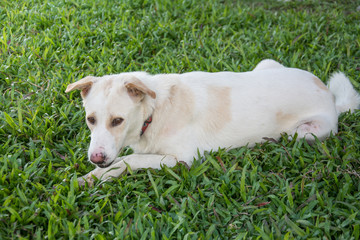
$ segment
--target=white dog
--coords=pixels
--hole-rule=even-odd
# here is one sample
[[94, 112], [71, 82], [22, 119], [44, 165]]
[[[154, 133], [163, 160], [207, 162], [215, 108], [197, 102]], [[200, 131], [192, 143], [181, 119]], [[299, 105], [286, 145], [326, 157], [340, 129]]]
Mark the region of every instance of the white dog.
[[[228, 72], [209, 73], [203, 72], [193, 72], [181, 74], [166, 74], [152, 75], [142, 72], [124, 73], [99, 77], [89, 76], [67, 86], [66, 93], [76, 89], [80, 90], [86, 112], [86, 122], [91, 131], [91, 141], [88, 153], [89, 160], [98, 167], [79, 180], [80, 184], [84, 184], [84, 180], [91, 184], [94, 176], [103, 180], [119, 176], [127, 168], [126, 164], [133, 170], [141, 168], [161, 168], [161, 165], [174, 166], [179, 161], [184, 161], [190, 166], [197, 153], [220, 148], [232, 148], [264, 141], [262, 137], [279, 138], [282, 132], [293, 136], [296, 132], [299, 138], [304, 138], [310, 141], [314, 140], [314, 135], [321, 139], [337, 132], [338, 116], [343, 111], [358, 109], [360, 104], [360, 97], [344, 74], [338, 72], [332, 76], [327, 87], [315, 76], [309, 72], [293, 68], [287, 68], [273, 60], [264, 60], [258, 64], [253, 71], [240, 73]], [[134, 154], [122, 157], [117, 157], [123, 146], [129, 146], [134, 150]]]

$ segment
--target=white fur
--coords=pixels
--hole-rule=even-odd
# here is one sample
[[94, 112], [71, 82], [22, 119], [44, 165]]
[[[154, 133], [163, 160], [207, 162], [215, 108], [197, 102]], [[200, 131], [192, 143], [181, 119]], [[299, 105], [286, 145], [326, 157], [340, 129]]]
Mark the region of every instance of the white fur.
[[279, 63], [274, 60], [270, 59], [264, 59], [266, 60], [263, 60], [252, 70], [255, 71], [267, 69], [276, 68], [284, 68], [284, 66], [283, 65]]
[[[201, 72], [193, 72], [181, 74], [169, 74], [151, 75], [139, 72], [105, 76], [98, 78], [88, 78], [69, 85], [67, 91], [75, 89], [88, 90], [83, 92], [84, 104], [87, 116], [91, 115], [96, 117], [96, 125], [88, 124], [92, 132], [88, 158], [95, 152], [103, 152], [106, 156], [106, 160], [84, 178], [87, 182], [92, 183], [92, 176], [106, 180], [112, 177], [118, 177], [126, 168], [125, 161], [132, 169], [147, 168], [160, 168], [162, 164], [172, 167], [179, 161], [184, 161], [190, 166], [198, 153], [220, 148], [233, 148], [245, 145], [253, 146], [257, 142], [262, 142], [264, 137], [279, 138], [282, 133], [294, 134], [312, 141], [315, 135], [320, 139], [327, 137], [331, 132], [337, 133], [338, 114], [349, 109], [353, 110], [359, 107], [360, 99], [347, 78], [341, 73], [335, 74], [330, 81], [330, 92], [319, 79], [309, 72], [292, 68], [287, 68], [272, 60], [263, 60], [253, 71], [240, 73], [226, 72], [211, 73]], [[121, 149], [126, 146], [131, 146], [136, 154], [123, 157], [117, 157]], [[134, 85], [141, 83], [136, 90], [141, 89], [141, 94], [132, 95], [133, 91], [127, 91], [129, 81], [134, 81]], [[140, 132], [143, 123], [149, 116], [153, 116], [153, 121], [141, 137]], [[120, 126], [110, 127], [110, 123], [116, 116], [125, 119]], [[113, 82], [109, 89], [109, 81]]]
[[336, 73], [334, 73], [331, 77], [328, 84], [328, 87], [330, 90], [334, 95], [336, 99], [336, 108], [338, 113], [344, 112], [349, 110], [354, 111], [354, 110], [359, 108], [360, 101], [360, 97], [359, 95], [354, 89], [351, 83], [344, 73], [340, 72]]

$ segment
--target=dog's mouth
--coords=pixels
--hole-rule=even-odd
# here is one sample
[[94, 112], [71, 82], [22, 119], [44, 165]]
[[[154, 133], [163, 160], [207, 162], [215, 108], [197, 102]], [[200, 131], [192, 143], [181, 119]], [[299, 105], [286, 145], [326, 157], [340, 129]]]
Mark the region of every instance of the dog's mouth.
[[[97, 166], [97, 167], [102, 168], [106, 168], [113, 164], [115, 162], [116, 158], [113, 159], [109, 158], [106, 154], [104, 154], [104, 158], [106, 158], [101, 162], [95, 162], [90, 160], [90, 162]], [[122, 147], [117, 155], [118, 156], [122, 150]]]
[[108, 161], [110, 162], [105, 161], [104, 163], [98, 163], [95, 165], [101, 168], [106, 168], [110, 166], [114, 161]]

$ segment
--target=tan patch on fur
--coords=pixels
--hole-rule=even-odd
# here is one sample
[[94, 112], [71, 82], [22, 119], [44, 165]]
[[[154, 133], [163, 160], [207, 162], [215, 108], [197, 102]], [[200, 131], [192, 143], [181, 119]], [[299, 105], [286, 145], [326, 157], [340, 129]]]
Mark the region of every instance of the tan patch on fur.
[[89, 124], [89, 121], [88, 123], [87, 118], [92, 117], [96, 118], [95, 117], [95, 113], [90, 113], [92, 114], [86, 115], [86, 119], [85, 120], [88, 127], [91, 131], [93, 130], [95, 126], [91, 124]]
[[124, 131], [124, 121], [121, 125], [114, 127], [111, 124], [112, 120], [116, 117], [113, 116], [111, 114], [107, 120], [106, 124], [106, 128], [111, 134], [115, 139], [115, 142], [118, 143], [119, 143], [120, 140], [120, 136], [122, 136], [122, 132]]
[[278, 111], [276, 114], [276, 122], [280, 125], [284, 127], [290, 124], [291, 125], [295, 119], [295, 115], [293, 114], [285, 113], [281, 111]]
[[219, 87], [211, 86], [207, 88], [208, 99], [207, 102], [207, 106], [205, 110], [203, 121], [203, 125], [206, 131], [212, 132], [221, 130], [227, 123], [231, 121], [232, 117], [231, 112], [231, 87]]
[[[165, 102], [163, 106], [160, 106], [161, 112], [158, 112], [157, 115], [161, 116], [160, 118], [165, 120], [161, 133], [167, 135], [171, 135], [176, 134], [176, 132], [180, 130], [190, 122], [193, 117], [195, 104], [194, 100], [194, 96], [190, 88], [180, 85], [171, 86], [169, 99]], [[156, 116], [153, 117], [156, 119]]]
[[328, 91], [328, 88], [326, 86], [319, 78], [315, 77], [313, 79], [315, 84], [321, 89], [327, 91]]

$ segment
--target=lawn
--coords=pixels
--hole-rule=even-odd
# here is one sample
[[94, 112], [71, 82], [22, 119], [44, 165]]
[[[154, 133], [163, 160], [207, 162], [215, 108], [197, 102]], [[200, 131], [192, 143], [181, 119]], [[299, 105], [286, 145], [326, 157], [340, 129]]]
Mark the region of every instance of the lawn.
[[[151, 73], [178, 73], [197, 70], [210, 71], [250, 71], [261, 59], [272, 58], [287, 66], [301, 68], [314, 73], [325, 82], [333, 71], [343, 71], [360, 91], [360, 12], [355, 0], [329, 1], [306, 0], [302, 1], [164, 0], [125, 0], [121, 1], [101, 0], [1, 0], [0, 6], [0, 239], [357, 239], [360, 235], [360, 112], [341, 114], [339, 122], [339, 133], [322, 142], [311, 145], [302, 140], [290, 142], [285, 135], [278, 141], [271, 139], [252, 148], [244, 147], [231, 150], [215, 149], [211, 152], [201, 153], [191, 168], [182, 164], [159, 170], [146, 169], [128, 173], [110, 182], [96, 182], [94, 187], [80, 188], [76, 179], [94, 168], [87, 160], [87, 147], [90, 141], [79, 92], [64, 94], [66, 85], [88, 75], [100, 75], [132, 71], [147, 71]], [[128, 149], [121, 154], [129, 154], [132, 149]]]

